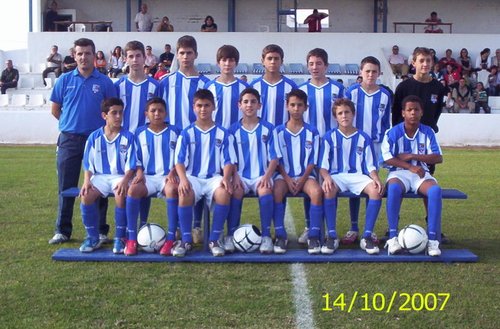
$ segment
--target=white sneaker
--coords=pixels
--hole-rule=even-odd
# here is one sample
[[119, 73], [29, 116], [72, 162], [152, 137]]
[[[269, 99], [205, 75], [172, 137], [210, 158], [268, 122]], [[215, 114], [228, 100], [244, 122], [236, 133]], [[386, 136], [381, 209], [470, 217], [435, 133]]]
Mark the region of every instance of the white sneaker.
[[321, 248], [321, 253], [324, 254], [332, 254], [338, 249], [339, 245], [339, 239], [335, 239], [328, 237], [324, 244]]
[[321, 250], [321, 247], [320, 242], [318, 238], [310, 238], [312, 239], [308, 239], [308, 253], [312, 255], [319, 254]]
[[100, 245], [107, 244], [111, 242], [111, 238], [110, 240], [106, 234], [99, 234], [99, 241]]
[[273, 253], [273, 249], [274, 249], [273, 243], [271, 237], [269, 237], [265, 236], [267, 237], [262, 237], [262, 239], [261, 244], [259, 249], [261, 254], [269, 254]]
[[274, 246], [274, 253], [278, 254], [282, 254], [286, 253], [287, 249], [287, 240], [282, 238], [276, 238], [276, 240]]
[[173, 247], [172, 250], [172, 255], [176, 257], [184, 257], [187, 251], [190, 251], [192, 247], [190, 243], [181, 243], [183, 242], [179, 240], [175, 242]]
[[60, 233], [56, 233], [52, 238], [53, 239], [50, 239], [48, 243], [51, 244], [59, 244], [64, 243], [70, 240], [69, 239], [66, 235]]
[[299, 244], [304, 244], [308, 243], [308, 235], [309, 229], [306, 227], [305, 226], [303, 233], [299, 236], [298, 241]]
[[370, 255], [379, 253], [379, 248], [375, 242], [374, 242], [372, 237], [367, 237], [369, 238], [362, 238], [360, 242], [360, 247], [361, 249], [366, 251]]
[[427, 252], [429, 256], [439, 256], [441, 255], [441, 251], [439, 248], [439, 241], [437, 240], [429, 240], [427, 244]]
[[224, 256], [225, 252], [221, 245], [219, 241], [212, 241], [209, 243], [209, 247], [211, 252], [215, 257]]
[[224, 239], [224, 248], [225, 252], [233, 253], [235, 250], [235, 248], [233, 240], [233, 236], [225, 236]]
[[402, 248], [398, 241], [398, 237], [394, 237], [388, 240], [387, 241], [384, 247], [385, 248], [387, 248], [388, 252], [388, 254], [395, 254], [402, 250]]

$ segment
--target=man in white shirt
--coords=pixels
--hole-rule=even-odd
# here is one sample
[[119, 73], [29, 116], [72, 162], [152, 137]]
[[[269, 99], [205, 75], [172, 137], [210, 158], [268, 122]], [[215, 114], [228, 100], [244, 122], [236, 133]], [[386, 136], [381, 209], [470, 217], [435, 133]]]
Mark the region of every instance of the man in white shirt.
[[390, 64], [393, 74], [397, 76], [398, 77], [404, 76], [408, 74], [408, 70], [409, 68], [403, 55], [399, 54], [399, 47], [395, 44], [392, 49], [392, 54], [389, 56], [388, 60]]
[[143, 3], [141, 6], [141, 11], [139, 11], [136, 15], [135, 19], [136, 27], [138, 32], [149, 32], [152, 30], [153, 22], [153, 17], [147, 12], [148, 8], [147, 4]]

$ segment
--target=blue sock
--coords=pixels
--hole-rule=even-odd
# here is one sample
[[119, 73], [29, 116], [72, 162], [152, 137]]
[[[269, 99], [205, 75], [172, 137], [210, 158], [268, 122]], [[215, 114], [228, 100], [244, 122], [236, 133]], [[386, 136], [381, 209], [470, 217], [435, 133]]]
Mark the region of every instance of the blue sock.
[[336, 226], [337, 208], [337, 199], [336, 197], [334, 198], [326, 199], [325, 197], [324, 202], [324, 214], [326, 219], [326, 223], [328, 232], [328, 237], [335, 239], [337, 238]]
[[228, 217], [227, 226], [228, 235], [232, 236], [240, 224], [241, 217], [242, 205], [243, 201], [241, 199], [231, 198], [230, 208]]
[[226, 219], [229, 212], [230, 206], [228, 205], [221, 205], [216, 203], [214, 207], [213, 217], [212, 230], [211, 229], [209, 240], [211, 241], [215, 241], [219, 240], [220, 236], [223, 231], [224, 224], [225, 220]]
[[373, 232], [375, 224], [376, 221], [381, 207], [382, 201], [380, 200], [373, 200], [369, 199], [368, 202], [366, 210], [365, 228], [363, 237], [368, 238], [366, 237], [370, 237]]
[[388, 222], [389, 228], [389, 238], [396, 237], [398, 232], [398, 224], [402, 198], [402, 188], [399, 183], [392, 183], [387, 185], [387, 189], [388, 187], [386, 205]]
[[315, 205], [311, 204], [310, 207], [310, 218], [311, 224], [308, 236], [314, 238], [320, 238], [321, 225], [323, 225], [322, 220], [323, 222], [323, 214], [324, 212], [323, 205]]
[[286, 203], [282, 202], [278, 202], [280, 203], [274, 203], [274, 220], [275, 232], [276, 238], [282, 238], [287, 239], [287, 235], [286, 230], [284, 224], [285, 209]]
[[311, 202], [309, 198], [308, 197], [304, 197], [303, 200], [304, 209], [305, 223], [305, 227], [310, 228], [311, 224], [311, 218], [310, 214]]
[[[115, 224], [116, 228], [115, 237], [120, 238], [125, 238], [126, 236], [127, 224], [126, 212], [125, 208], [123, 208], [115, 207]], [[137, 240], [137, 236], [136, 227], [135, 229], [135, 237], [133, 233], [132, 236], [132, 240]]]
[[192, 243], [191, 226], [193, 219], [193, 206], [179, 206], [178, 209], [179, 222], [182, 236], [182, 242], [187, 242]]
[[428, 230], [429, 240], [441, 240], [441, 223], [442, 201], [442, 195], [441, 186], [435, 185], [430, 187], [428, 191]]
[[201, 225], [203, 214], [205, 203], [205, 199], [203, 198], [195, 204], [194, 211], [194, 218], [193, 227], [201, 227]]
[[270, 229], [274, 210], [273, 206], [274, 206], [273, 198], [272, 194], [270, 194], [259, 197], [259, 203], [261, 223], [262, 235], [264, 237], [271, 237]]
[[147, 221], [151, 204], [151, 197], [144, 197], [146, 198], [141, 198], [140, 203], [140, 227], [141, 227], [147, 223]]
[[349, 206], [350, 212], [351, 226], [350, 230], [353, 231], [359, 232], [358, 221], [359, 221], [359, 217], [360, 203], [361, 199], [358, 197], [356, 198], [349, 198]]
[[168, 198], [166, 199], [167, 211], [167, 217], [168, 227], [167, 240], [175, 240], [175, 233], [179, 224], [178, 205], [178, 199], [176, 198]]
[[128, 238], [130, 240], [137, 240], [137, 221], [139, 214], [139, 209], [142, 204], [142, 199], [134, 198], [127, 195], [126, 202], [126, 216], [127, 220]]
[[99, 216], [96, 202], [89, 205], [85, 205], [81, 202], [80, 206], [82, 217], [82, 221], [87, 233], [87, 236], [95, 239], [99, 239], [98, 224], [99, 220], [98, 218]]

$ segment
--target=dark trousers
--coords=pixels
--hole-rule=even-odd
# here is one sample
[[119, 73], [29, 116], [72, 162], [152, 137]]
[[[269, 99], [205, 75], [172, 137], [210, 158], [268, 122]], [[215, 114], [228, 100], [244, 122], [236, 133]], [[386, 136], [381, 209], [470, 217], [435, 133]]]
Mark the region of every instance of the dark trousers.
[[48, 67], [42, 72], [42, 76], [44, 85], [46, 85], [45, 78], [47, 78], [49, 73], [54, 72], [57, 78], [58, 77], [59, 77], [61, 73], [61, 68], [59, 67]]
[[7, 89], [12, 88], [16, 88], [17, 86], [17, 81], [15, 82], [6, 82], [2, 84], [1, 89], [1, 94], [5, 94]]
[[[58, 188], [58, 212], [56, 222], [56, 232], [71, 237], [73, 225], [72, 221], [75, 197], [62, 197], [61, 192], [72, 187], [77, 187], [80, 175], [83, 156], [87, 136], [62, 132], [59, 136], [57, 146], [56, 158], [57, 162]], [[108, 200], [105, 198], [99, 198], [99, 233], [104, 234], [108, 234], [110, 226], [106, 224], [106, 216]]]

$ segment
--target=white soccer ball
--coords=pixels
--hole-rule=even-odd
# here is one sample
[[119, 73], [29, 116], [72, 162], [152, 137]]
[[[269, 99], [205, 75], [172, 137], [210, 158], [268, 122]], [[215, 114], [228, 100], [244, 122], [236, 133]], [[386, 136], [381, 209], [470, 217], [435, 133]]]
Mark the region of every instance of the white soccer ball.
[[160, 225], [152, 223], [147, 223], [139, 229], [137, 236], [137, 242], [140, 248], [145, 251], [151, 253], [158, 252], [166, 241], [166, 233], [164, 229]]
[[417, 254], [425, 250], [428, 241], [428, 237], [425, 229], [415, 224], [412, 224], [405, 227], [399, 232], [398, 237], [398, 241], [402, 248], [406, 250], [412, 254]]
[[242, 252], [247, 252], [245, 253], [256, 251], [260, 246], [262, 238], [261, 237], [261, 233], [259, 229], [255, 225], [249, 224], [243, 224], [234, 232], [233, 237], [233, 241], [236, 248], [237, 249]]

